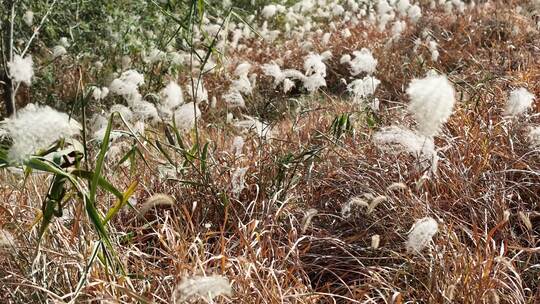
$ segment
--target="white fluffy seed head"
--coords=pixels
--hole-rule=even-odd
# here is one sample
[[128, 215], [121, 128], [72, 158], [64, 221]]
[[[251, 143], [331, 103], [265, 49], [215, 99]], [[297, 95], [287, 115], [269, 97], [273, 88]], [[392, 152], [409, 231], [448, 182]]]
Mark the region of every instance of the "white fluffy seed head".
[[32, 77], [34, 76], [33, 65], [33, 61], [31, 56], [29, 55], [23, 58], [19, 55], [14, 55], [13, 59], [7, 63], [7, 65], [9, 72], [10, 78], [17, 82], [24, 82], [27, 86], [31, 84]]
[[434, 235], [438, 232], [438, 224], [436, 220], [430, 217], [426, 217], [417, 221], [413, 226], [408, 236], [408, 239], [406, 244], [406, 248], [409, 253], [420, 253], [429, 243], [432, 239]]
[[195, 108], [192, 102], [183, 105], [178, 108], [174, 113], [176, 128], [181, 132], [185, 132], [191, 130], [194, 126], [197, 118], [201, 116], [201, 112], [196, 104]]
[[0, 248], [9, 248], [15, 246], [16, 244], [15, 238], [13, 236], [10, 232], [6, 230], [0, 229]]
[[184, 303], [190, 299], [201, 298], [205, 299], [207, 301], [211, 301], [216, 297], [221, 295], [230, 296], [232, 295], [232, 288], [227, 278], [219, 275], [214, 275], [208, 277], [200, 276], [184, 277], [177, 286], [173, 294], [173, 303]]
[[256, 118], [244, 115], [245, 119], [240, 121], [234, 122], [236, 127], [244, 130], [253, 132], [263, 139], [270, 139], [272, 136], [272, 129], [270, 125], [266, 123], [261, 121]]
[[92, 92], [92, 96], [94, 100], [99, 101], [107, 97], [108, 93], [109, 93], [109, 89], [106, 87], [98, 88], [100, 87], [91, 87]]
[[320, 74], [315, 73], [308, 77], [304, 77], [303, 80], [303, 85], [306, 90], [311, 93], [315, 92], [320, 88], [326, 86], [326, 82], [323, 76]]
[[428, 137], [436, 135], [440, 130], [441, 126], [447, 121], [452, 113], [455, 102], [455, 95], [454, 88], [448, 80], [446, 76], [440, 75], [429, 75], [424, 78], [412, 80], [406, 91], [411, 100], [411, 102], [408, 107], [409, 112], [415, 117], [419, 133]]
[[233, 172], [232, 176], [231, 177], [231, 191], [234, 197], [238, 197], [242, 191], [245, 187], [245, 176], [247, 172], [248, 167], [243, 167], [245, 168], [236, 168]]
[[247, 77], [252, 66], [251, 64], [247, 62], [243, 62], [237, 66], [234, 72], [234, 74], [238, 77], [246, 76]]
[[187, 92], [190, 97], [197, 103], [201, 103], [205, 101], [208, 101], [208, 92], [204, 87], [204, 85], [202, 81], [198, 82], [199, 81], [195, 80], [193, 88], [191, 84], [188, 84], [187, 88]]
[[359, 103], [368, 96], [373, 95], [381, 81], [376, 78], [371, 76], [367, 76], [361, 79], [357, 79], [353, 81], [347, 85], [347, 89], [353, 96], [353, 100], [355, 103]]
[[280, 84], [285, 78], [285, 76], [281, 70], [280, 66], [275, 63], [271, 63], [269, 64], [265, 64], [261, 66], [262, 70], [265, 75], [270, 76], [274, 78], [274, 85], [276, 86]]
[[369, 203], [364, 198], [356, 196], [357, 197], [353, 197], [343, 204], [341, 208], [341, 214], [344, 218], [348, 218], [350, 217], [352, 213], [352, 209], [355, 207], [362, 207], [369, 208]]
[[528, 137], [529, 142], [533, 148], [535, 148], [540, 147], [540, 127], [532, 127], [534, 128], [530, 128], [529, 132]]
[[376, 234], [371, 237], [371, 246], [369, 246], [373, 249], [378, 249], [380, 244], [380, 235]]
[[7, 119], [2, 122], [2, 127], [13, 140], [13, 144], [9, 150], [8, 155], [9, 159], [17, 162], [22, 161], [28, 156], [42, 149], [46, 149], [58, 140], [65, 138], [70, 138], [78, 134], [82, 128], [80, 124], [64, 113], [59, 112], [47, 106], [37, 106], [33, 104], [29, 104], [18, 112], [16, 117]]
[[234, 89], [232, 89], [221, 97], [223, 98], [223, 99], [229, 108], [236, 108], [240, 107], [241, 108], [245, 107], [245, 101], [243, 97], [239, 91]]
[[157, 122], [160, 120], [157, 109], [154, 104], [144, 100], [138, 100], [132, 104], [131, 107], [135, 120], [144, 121]]
[[67, 52], [66, 48], [62, 45], [57, 45], [53, 48], [52, 53], [53, 58], [61, 57], [62, 56], [66, 54]]
[[122, 73], [120, 77], [113, 80], [110, 85], [109, 88], [112, 93], [126, 97], [138, 94], [138, 87], [144, 83], [144, 76], [135, 70], [129, 70]]
[[363, 72], [370, 74], [374, 73], [376, 71], [376, 67], [378, 63], [377, 59], [374, 58], [370, 50], [366, 48], [363, 48], [359, 51], [353, 52], [354, 59], [349, 61], [351, 74], [355, 76]]
[[396, 152], [405, 151], [416, 156], [433, 154], [435, 150], [433, 139], [414, 133], [413, 131], [395, 126], [383, 128], [373, 135], [373, 141], [379, 148], [396, 150]]
[[243, 137], [241, 136], [236, 136], [233, 138], [232, 149], [234, 153], [237, 157], [241, 155], [242, 153], [245, 142]]
[[121, 104], [115, 104], [109, 109], [109, 113], [111, 114], [115, 112], [118, 112], [126, 122], [130, 122], [133, 121], [133, 117], [134, 115], [132, 111], [127, 107]]
[[325, 76], [326, 78], [326, 66], [323, 61], [325, 59], [321, 55], [311, 53], [313, 54], [309, 54], [305, 59], [304, 64], [305, 75], [310, 76], [314, 74], [318, 74], [324, 78]]
[[262, 9], [261, 14], [265, 19], [269, 19], [273, 17], [277, 12], [278, 11], [276, 5], [270, 4], [271, 5], [267, 5]]
[[23, 21], [24, 21], [26, 25], [31, 26], [33, 25], [34, 15], [35, 14], [31, 11], [29, 10], [25, 12], [23, 16]]
[[525, 88], [521, 87], [510, 92], [507, 104], [503, 115], [515, 116], [523, 113], [527, 111], [532, 105], [535, 96], [527, 90]]
[[180, 86], [175, 82], [171, 81], [168, 85], [161, 90], [159, 95], [160, 97], [160, 106], [159, 108], [161, 112], [169, 114], [172, 113], [173, 110], [184, 102], [182, 90]]
[[252, 93], [253, 87], [247, 75], [243, 76], [240, 76], [237, 80], [232, 81], [230, 89], [236, 91], [240, 93], [246, 94], [248, 95]]

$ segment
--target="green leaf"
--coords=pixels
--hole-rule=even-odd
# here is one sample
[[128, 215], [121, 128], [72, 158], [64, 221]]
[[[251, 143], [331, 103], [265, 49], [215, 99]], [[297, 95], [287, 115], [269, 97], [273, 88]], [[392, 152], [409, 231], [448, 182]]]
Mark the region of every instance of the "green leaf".
[[[120, 191], [101, 176], [99, 176], [98, 179], [97, 184], [98, 182], [99, 187], [111, 193], [121, 200], [123, 199], [123, 195]], [[71, 173], [75, 176], [89, 180], [89, 181], [93, 179], [94, 175], [94, 172], [83, 170], [76, 170]]]
[[206, 172], [207, 166], [207, 162], [208, 148], [209, 144], [208, 142], [204, 145], [203, 150], [201, 156], [201, 171], [204, 175]]
[[117, 204], [110, 209], [105, 217], [104, 221], [102, 222], [105, 224], [120, 211], [120, 210], [128, 201], [129, 197], [131, 197], [135, 191], [138, 184], [138, 182], [134, 181], [123, 194], [121, 199], [118, 200]]
[[107, 127], [100, 149], [97, 160], [96, 165], [90, 186], [89, 198], [91, 203], [94, 204], [96, 201], [96, 194], [98, 186], [102, 168], [104, 163], [105, 155], [108, 149], [112, 123], [115, 113], [112, 113], [109, 119]]

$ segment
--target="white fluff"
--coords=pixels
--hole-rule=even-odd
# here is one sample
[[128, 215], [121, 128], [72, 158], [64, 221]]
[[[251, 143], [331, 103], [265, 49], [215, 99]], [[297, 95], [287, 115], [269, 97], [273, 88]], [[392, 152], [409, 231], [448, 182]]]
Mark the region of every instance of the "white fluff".
[[268, 139], [272, 137], [272, 130], [270, 125], [250, 116], [245, 115], [243, 116], [247, 119], [239, 121], [237, 121], [234, 125], [238, 128], [244, 129], [245, 130], [254, 132], [263, 139]]
[[304, 77], [303, 84], [307, 91], [311, 93], [315, 92], [316, 91], [321, 87], [326, 86], [326, 82], [323, 76], [320, 74], [315, 73], [308, 77]]
[[222, 295], [231, 296], [232, 292], [231, 286], [227, 278], [219, 275], [216, 275], [207, 277], [200, 276], [184, 277], [176, 288], [173, 295], [173, 303], [186, 303], [188, 300], [196, 298], [202, 298], [208, 301], [212, 302], [215, 297]]
[[239, 157], [242, 153], [245, 142], [243, 137], [241, 136], [236, 136], [233, 138], [232, 149], [233, 151], [235, 156]]
[[159, 108], [160, 112], [166, 115], [171, 115], [173, 110], [184, 102], [182, 90], [180, 86], [175, 82], [171, 81], [168, 85], [161, 90], [159, 94], [160, 98], [160, 104]]
[[280, 84], [285, 78], [285, 76], [281, 70], [280, 66], [275, 63], [269, 63], [271, 64], [266, 64], [262, 65], [262, 69], [264, 74], [268, 76], [270, 76], [274, 78], [274, 85], [276, 86]]
[[323, 57], [321, 55], [317, 54], [310, 54], [305, 58], [304, 65], [305, 75], [310, 76], [314, 74], [319, 74], [322, 78], [326, 77], [326, 66], [323, 61]]
[[[187, 85], [187, 90], [188, 94], [195, 102], [200, 103], [204, 101], [208, 101], [208, 92], [204, 87], [204, 85], [202, 81], [198, 82], [197, 78], [194, 81], [194, 86], [197, 90], [193, 90], [191, 83]], [[195, 92], [195, 98], [193, 95]]]
[[9, 72], [10, 78], [17, 82], [23, 82], [27, 85], [30, 85], [32, 78], [34, 74], [32, 57], [29, 55], [23, 58], [19, 55], [14, 55], [13, 59], [7, 63], [7, 65]]
[[57, 58], [62, 56], [68, 53], [65, 47], [61, 45], [57, 45], [53, 48], [52, 53], [53, 58]]
[[242, 191], [245, 187], [245, 176], [247, 172], [248, 167], [243, 167], [245, 168], [236, 168], [231, 177], [231, 191], [233, 195], [233, 196], [238, 197]]
[[521, 114], [525, 112], [532, 107], [532, 104], [535, 97], [534, 95], [524, 88], [521, 87], [510, 92], [507, 104], [503, 115], [514, 116]]
[[454, 88], [448, 80], [446, 76], [440, 75], [430, 75], [421, 79], [415, 79], [411, 81], [406, 91], [410, 98], [411, 102], [408, 107], [409, 112], [414, 116], [417, 122], [417, 126], [419, 133], [425, 136], [434, 136], [439, 132], [441, 127], [449, 118], [452, 113], [455, 102], [455, 97]]
[[392, 127], [387, 127], [380, 130], [373, 135], [373, 142], [380, 148], [394, 153], [398, 153], [404, 151], [418, 158], [422, 162], [426, 162], [432, 166], [432, 171], [435, 172], [437, 168], [438, 157], [435, 148], [434, 142], [432, 137], [425, 137], [410, 130], [401, 128], [396, 126], [390, 126]]
[[349, 54], [345, 54], [340, 58], [340, 62], [341, 64], [350, 63], [351, 59], [351, 56]]
[[138, 95], [138, 87], [144, 83], [144, 76], [135, 70], [128, 70], [123, 72], [120, 77], [113, 80], [110, 85], [109, 88], [112, 93], [123, 96], [127, 99], [131, 95]]
[[115, 104], [109, 109], [109, 113], [111, 114], [116, 112], [119, 113], [126, 122], [131, 122], [133, 119], [133, 112], [127, 107], [121, 104]]
[[363, 48], [359, 51], [353, 52], [354, 58], [349, 62], [351, 73], [354, 77], [362, 72], [367, 72], [365, 73], [371, 74], [375, 72], [378, 61], [374, 58], [370, 50], [366, 48]]
[[13, 144], [9, 150], [8, 155], [9, 159], [16, 161], [22, 161], [28, 156], [36, 152], [41, 149], [46, 149], [58, 140], [65, 138], [70, 138], [78, 134], [82, 128], [78, 122], [70, 118], [67, 114], [59, 112], [47, 106], [38, 106], [33, 104], [29, 104], [18, 112], [16, 117], [6, 119], [2, 122], [1, 127], [13, 140]]
[[283, 92], [286, 93], [290, 91], [291, 89], [295, 87], [295, 82], [289, 79], [285, 79], [283, 82]]
[[240, 76], [238, 79], [232, 81], [231, 86], [231, 90], [234, 90], [244, 94], [248, 95], [252, 93], [253, 87], [247, 75]]
[[406, 248], [409, 253], [420, 253], [429, 243], [432, 239], [434, 235], [438, 232], [438, 225], [436, 220], [430, 217], [426, 217], [417, 221], [413, 226], [408, 236], [408, 239], [406, 244]]
[[23, 16], [23, 21], [24, 21], [26, 25], [31, 26], [33, 25], [34, 15], [35, 14], [31, 11], [29, 10], [25, 12]]
[[228, 107], [233, 108], [241, 107], [241, 108], [245, 107], [245, 102], [243, 97], [239, 91], [234, 89], [233, 89], [228, 92], [222, 96], [223, 100], [224, 100]]
[[92, 96], [94, 100], [98, 101], [102, 100], [108, 96], [109, 90], [107, 87], [101, 87], [103, 88], [96, 87], [92, 87]]
[[244, 62], [240, 64], [239, 64], [236, 69], [235, 68], [234, 74], [239, 77], [245, 76], [247, 77], [251, 68], [252, 65], [250, 63]]
[[359, 103], [368, 96], [373, 95], [380, 82], [377, 78], [370, 76], [366, 76], [366, 77], [352, 81], [351, 83], [347, 85], [347, 90], [353, 94], [353, 101]]
[[412, 20], [410, 21], [416, 22], [419, 20], [422, 15], [421, 9], [417, 4], [410, 6], [407, 12], [409, 17]]
[[271, 5], [267, 5], [262, 9], [261, 14], [265, 19], [269, 19], [273, 17], [274, 17], [277, 12], [277, 8], [276, 5], [270, 4]]
[[194, 106], [192, 102], [183, 105], [178, 108], [174, 113], [176, 127], [179, 131], [184, 132], [191, 130], [194, 126], [197, 118], [201, 117], [201, 112], [197, 105]]
[[147, 101], [143, 100], [139, 100], [131, 105], [131, 109], [132, 109], [135, 120], [139, 120], [144, 121], [148, 120], [154, 122], [156, 122], [160, 120], [157, 109], [156, 109], [155, 105]]

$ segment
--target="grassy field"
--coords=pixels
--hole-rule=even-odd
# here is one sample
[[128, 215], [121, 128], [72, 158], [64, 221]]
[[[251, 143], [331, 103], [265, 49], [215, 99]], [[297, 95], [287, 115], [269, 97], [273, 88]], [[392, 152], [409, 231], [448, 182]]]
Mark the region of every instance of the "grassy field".
[[[320, 8], [336, 14], [330, 17], [312, 17], [312, 26], [300, 36], [295, 30], [303, 21], [299, 21], [287, 35], [287, 11], [266, 18], [263, 4], [252, 22], [251, 34], [240, 39], [240, 46], [203, 52], [197, 68], [192, 57], [184, 57], [185, 67], [171, 72], [171, 63], [135, 55], [129, 68], [118, 61], [111, 75], [69, 53], [52, 58], [44, 51], [33, 53], [38, 89], [22, 84], [15, 97], [20, 119], [27, 103], [46, 104], [72, 115], [81, 125], [81, 132], [74, 136], [84, 148], [74, 149], [66, 136], [49, 152], [27, 158], [18, 164], [5, 160], [0, 178], [0, 303], [531, 303], [540, 303], [540, 137], [538, 112], [540, 91], [540, 4], [532, 1], [447, 2], [420, 2], [422, 17], [399, 13], [399, 3], [389, 5], [395, 16], [384, 27], [381, 3], [358, 2], [368, 13], [356, 24], [329, 1]], [[413, 79], [445, 75], [456, 99], [447, 118], [441, 118], [432, 136], [421, 136], [422, 121], [409, 105], [418, 95], [427, 96], [421, 112], [437, 118], [444, 87], [422, 87], [416, 95], [408, 90]], [[202, 112], [181, 129], [178, 118], [158, 108], [159, 118], [137, 118], [141, 100], [160, 106], [166, 98], [159, 90], [171, 81], [180, 85], [191, 116], [196, 106]], [[135, 90], [142, 98], [112, 92], [102, 100], [93, 100], [91, 86], [106, 87], [128, 69], [138, 70], [146, 79]], [[377, 62], [375, 71], [352, 74], [353, 65], [342, 56], [368, 48]], [[410, 250], [413, 225], [422, 218], [434, 219], [435, 231], [422, 233], [419, 250]], [[521, 87], [537, 98], [523, 110], [509, 111], [510, 93]], [[372, 92], [356, 98], [347, 84], [371, 75], [381, 82]], [[306, 71], [278, 84], [266, 65], [274, 62], [284, 70]], [[251, 90], [239, 90], [245, 105], [236, 107], [225, 95], [247, 81]], [[319, 62], [325, 63], [324, 84], [310, 92], [307, 78], [320, 72]], [[395, 133], [390, 143], [376, 139], [393, 125], [416, 134]], [[305, 68], [308, 54], [321, 54], [313, 75]], [[106, 128], [114, 104], [126, 104], [134, 113], [120, 109]], [[203, 93], [192, 94], [200, 78], [209, 97], [198, 101]], [[234, 44], [234, 29], [224, 29], [225, 46]], [[215, 63], [215, 69], [198, 77], [209, 62]], [[357, 1], [344, 1], [342, 8], [349, 12]], [[241, 63], [250, 63], [249, 73], [236, 70]], [[47, 83], [45, 73], [55, 74], [54, 85]], [[396, 30], [395, 20], [404, 20], [403, 30]], [[279, 29], [274, 40], [270, 29]], [[16, 137], [5, 148], [16, 146]], [[52, 96], [53, 103], [39, 97]], [[420, 148], [412, 148], [420, 137]], [[222, 24], [211, 18], [210, 24]]]

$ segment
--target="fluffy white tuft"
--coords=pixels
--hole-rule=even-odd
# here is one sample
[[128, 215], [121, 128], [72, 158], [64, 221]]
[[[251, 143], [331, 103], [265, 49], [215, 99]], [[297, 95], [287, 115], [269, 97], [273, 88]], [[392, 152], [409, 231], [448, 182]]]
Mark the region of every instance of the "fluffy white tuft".
[[233, 196], [237, 198], [245, 187], [245, 176], [247, 172], [248, 167], [243, 167], [245, 168], [236, 168], [233, 172], [233, 173], [231, 177], [231, 191], [233, 195]]
[[419, 133], [425, 136], [434, 136], [439, 132], [442, 124], [446, 122], [452, 113], [455, 102], [455, 97], [454, 88], [448, 80], [446, 76], [440, 75], [430, 75], [421, 79], [415, 79], [411, 81], [406, 91], [411, 100], [408, 109], [416, 119]]
[[241, 108], [245, 107], [245, 102], [243, 97], [239, 91], [237, 90], [232, 89], [227, 93], [222, 96], [228, 107], [233, 108], [241, 107]]
[[243, 137], [241, 136], [236, 136], [233, 138], [232, 149], [234, 153], [237, 157], [241, 155], [242, 153], [245, 142]]
[[276, 86], [280, 84], [285, 78], [284, 74], [281, 70], [280, 66], [275, 63], [269, 63], [271, 64], [266, 64], [262, 65], [262, 70], [265, 75], [270, 76], [274, 78], [274, 85]]
[[103, 88], [96, 87], [92, 87], [92, 96], [94, 100], [98, 101], [102, 100], [108, 96], [109, 90], [107, 87], [101, 87]]
[[23, 17], [23, 21], [24, 21], [26, 25], [31, 26], [33, 25], [34, 15], [34, 13], [32, 11], [28, 10], [24, 13]]
[[322, 78], [326, 77], [326, 66], [323, 61], [324, 57], [318, 54], [310, 54], [305, 58], [304, 65], [305, 75], [310, 76], [314, 74], [319, 74]]
[[184, 102], [182, 90], [180, 86], [175, 82], [171, 81], [166, 87], [161, 90], [159, 95], [160, 97], [160, 103], [159, 108], [160, 112], [166, 115], [171, 115], [173, 110]]
[[31, 56], [29, 55], [23, 58], [19, 55], [14, 55], [12, 61], [8, 62], [7, 65], [11, 79], [17, 82], [23, 82], [30, 86], [32, 78], [34, 74], [33, 67], [33, 61]]
[[201, 112], [196, 104], [194, 108], [194, 104], [191, 102], [185, 104], [181, 106], [174, 112], [175, 122], [176, 126], [179, 131], [184, 132], [191, 130], [195, 126], [196, 118], [200, 118]]
[[420, 253], [429, 243], [432, 239], [434, 235], [438, 232], [438, 225], [436, 220], [430, 217], [426, 217], [417, 221], [413, 226], [407, 240], [406, 247], [407, 251], [411, 253]]
[[144, 83], [144, 76], [135, 70], [128, 70], [123, 72], [120, 77], [113, 80], [110, 85], [109, 88], [111, 92], [124, 97], [130, 102], [131, 97], [138, 94], [138, 87]]
[[243, 116], [247, 119], [239, 121], [238, 120], [235, 124], [236, 128], [237, 127], [245, 130], [254, 132], [263, 139], [268, 139], [272, 137], [272, 130], [270, 125], [250, 116], [245, 115]]
[[52, 53], [53, 58], [57, 58], [62, 56], [66, 54], [67, 54], [67, 52], [66, 48], [62, 45], [57, 45], [53, 48]]
[[534, 127], [529, 130], [528, 139], [532, 147], [540, 147], [540, 127]]
[[304, 77], [303, 82], [304, 87], [305, 87], [308, 92], [312, 93], [316, 91], [321, 87], [326, 86], [326, 82], [323, 76], [320, 74], [315, 73], [308, 77]]
[[347, 85], [347, 89], [353, 96], [353, 101], [358, 103], [367, 97], [374, 94], [375, 91], [380, 83], [380, 80], [374, 77], [370, 76], [366, 76], [365, 78], [359, 79], [353, 81]]
[[119, 113], [126, 122], [131, 122], [133, 119], [134, 114], [133, 113], [129, 108], [121, 104], [114, 104], [109, 110], [109, 111], [111, 114], [115, 112]]
[[363, 72], [370, 74], [374, 73], [376, 71], [376, 67], [378, 62], [373, 56], [370, 50], [366, 48], [363, 48], [359, 51], [353, 52], [354, 58], [349, 61], [351, 73], [354, 77], [355, 76]]
[[507, 104], [503, 115], [515, 116], [523, 113], [527, 111], [532, 105], [535, 96], [526, 89], [521, 87], [510, 92]]
[[230, 296], [232, 293], [232, 288], [227, 278], [219, 275], [215, 275], [207, 277], [200, 276], [184, 277], [176, 288], [173, 295], [173, 303], [184, 303], [191, 299], [199, 297], [211, 302], [212, 302], [215, 297], [222, 295]]
[[194, 90], [191, 84], [188, 84], [187, 89], [188, 94], [196, 103], [200, 103], [204, 101], [208, 101], [208, 91], [204, 88], [204, 84], [201, 80], [198, 84], [196, 79], [195, 81], [194, 81], [194, 86], [196, 89]]
[[64, 113], [59, 112], [47, 106], [37, 106], [29, 103], [26, 107], [20, 110], [15, 118], [11, 118], [5, 119], [2, 123], [2, 127], [13, 140], [13, 144], [9, 150], [8, 155], [9, 159], [16, 161], [23, 161], [25, 158], [41, 149], [46, 149], [57, 141], [63, 138], [70, 138], [78, 134], [82, 128], [80, 124]]
[[433, 171], [436, 171], [438, 158], [434, 143], [433, 138], [417, 134], [413, 131], [395, 126], [391, 126], [382, 129], [373, 135], [373, 141], [378, 147], [394, 153], [398, 153], [404, 151], [416, 157], [421, 161], [431, 163]]
[[261, 12], [262, 16], [266, 19], [270, 19], [270, 18], [274, 17], [277, 12], [277, 8], [276, 5], [270, 4], [271, 5], [266, 5], [262, 10]]

